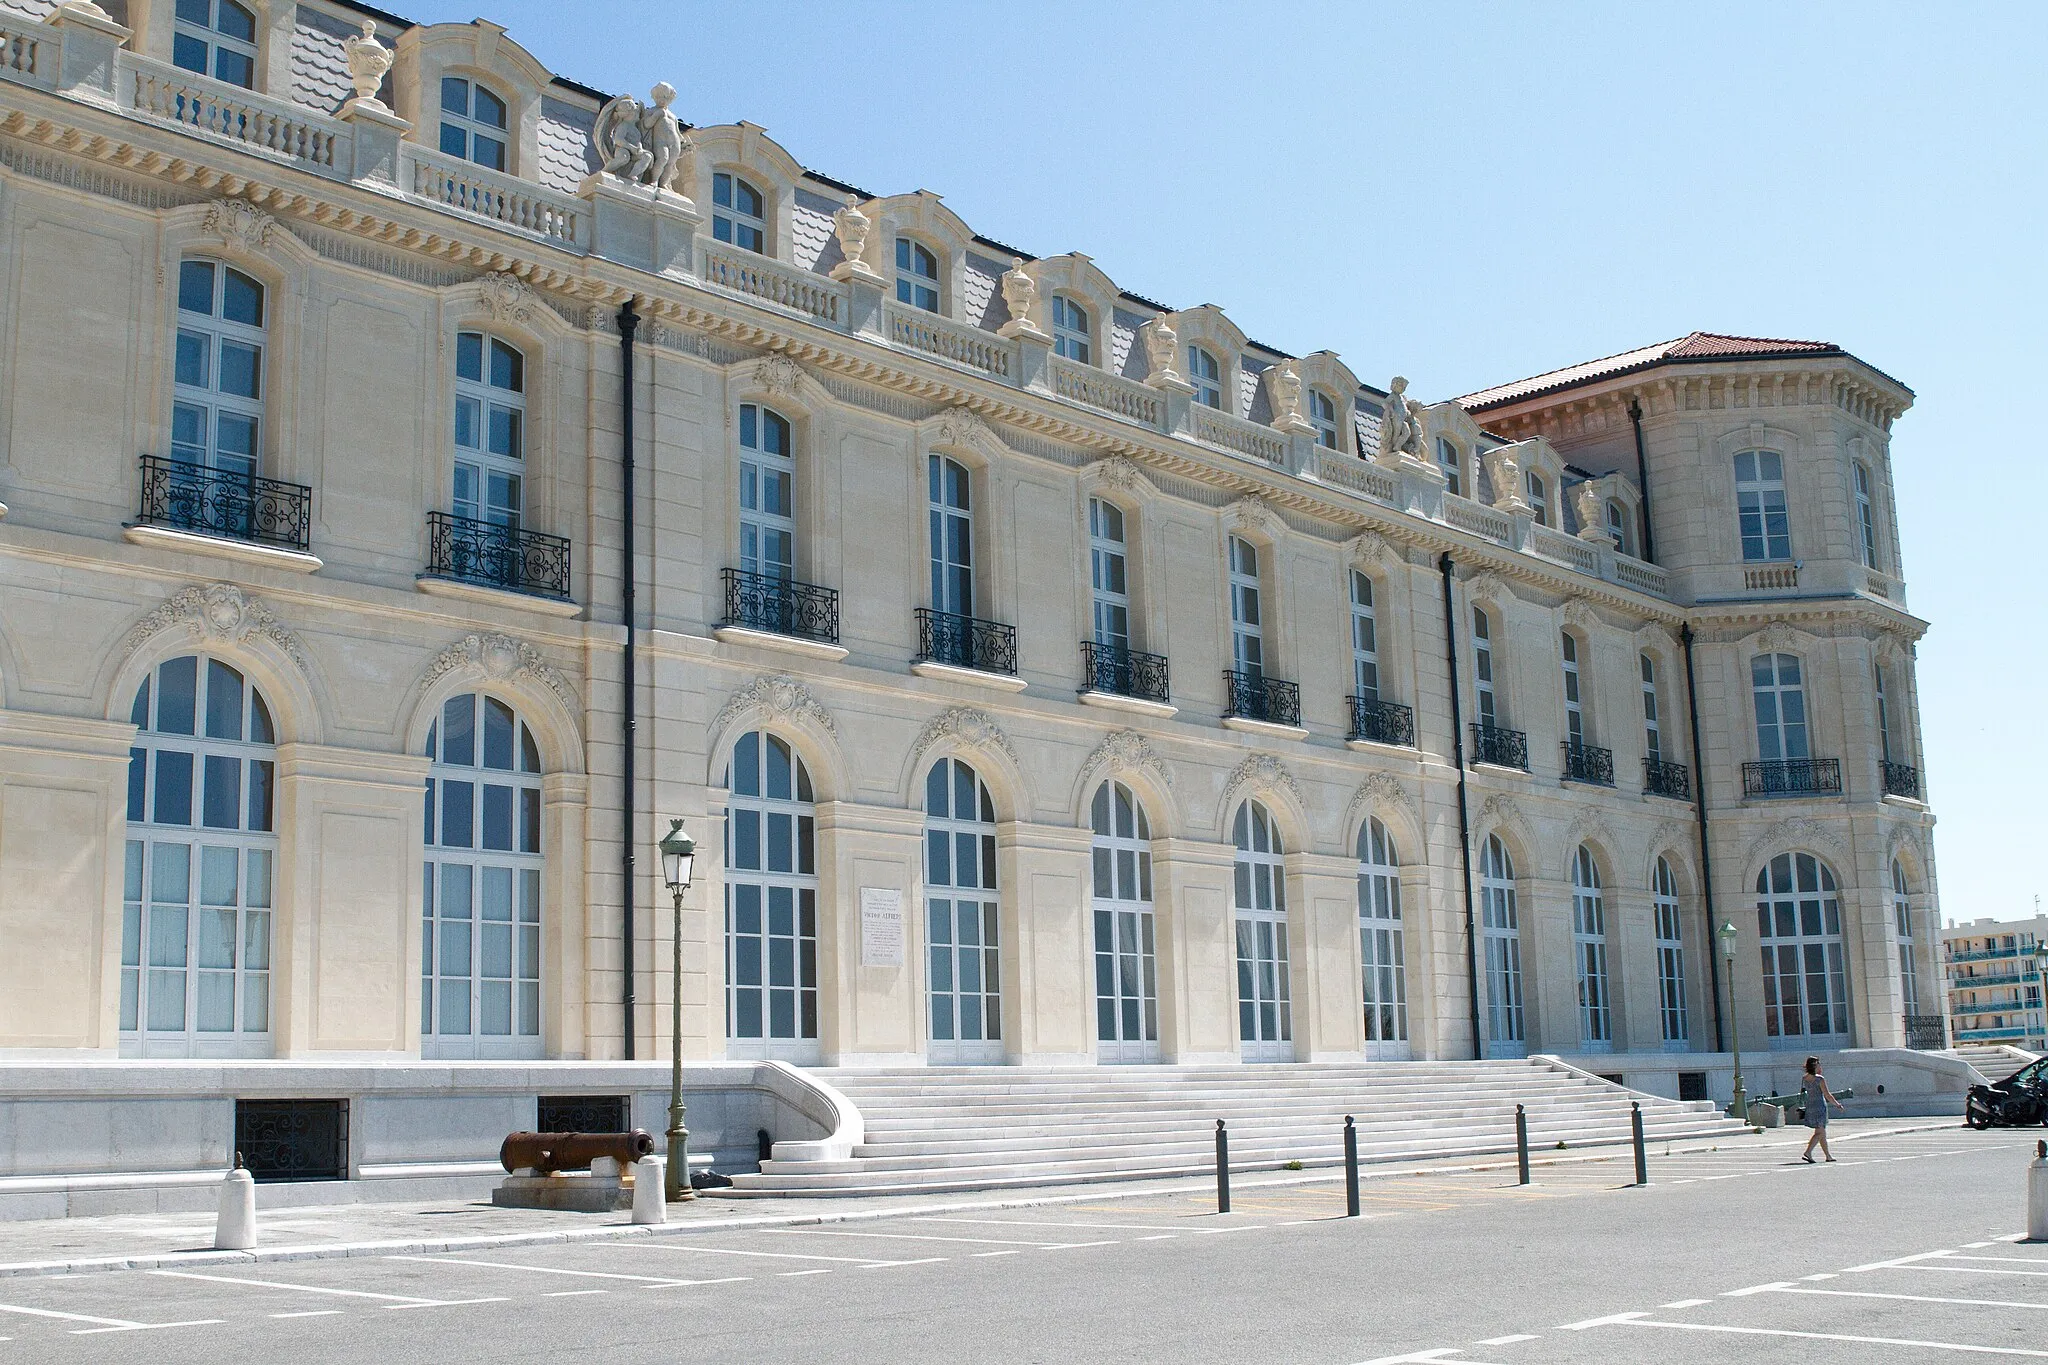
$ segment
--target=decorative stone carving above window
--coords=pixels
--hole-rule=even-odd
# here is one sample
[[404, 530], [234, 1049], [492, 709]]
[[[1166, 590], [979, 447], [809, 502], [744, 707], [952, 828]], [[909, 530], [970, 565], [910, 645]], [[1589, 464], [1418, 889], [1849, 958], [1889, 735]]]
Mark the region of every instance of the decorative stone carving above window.
[[941, 713], [923, 728], [912, 747], [913, 765], [932, 747], [944, 741], [950, 741], [964, 747], [998, 751], [1014, 763], [1018, 761], [1016, 750], [997, 722], [985, 712], [973, 707], [954, 706]]
[[438, 655], [426, 669], [423, 681], [428, 687], [450, 673], [479, 681], [500, 682], [529, 679], [547, 687], [572, 711], [580, 707], [573, 689], [532, 644], [496, 632], [470, 634]]
[[1172, 770], [1160, 757], [1141, 733], [1126, 729], [1113, 732], [1103, 738], [1082, 766], [1084, 792], [1093, 788], [1095, 775], [1102, 772], [1113, 774], [1132, 772], [1142, 773], [1163, 789], [1169, 790], [1175, 785]]
[[484, 310], [493, 320], [523, 325], [530, 323], [539, 301], [535, 293], [524, 281], [506, 272], [494, 272], [481, 277], [479, 283]]
[[1277, 792], [1286, 794], [1301, 809], [1306, 809], [1306, 803], [1296, 778], [1282, 761], [1270, 754], [1254, 754], [1241, 761], [1231, 773], [1225, 784], [1223, 808], [1223, 826], [1227, 829], [1229, 819], [1240, 793]]
[[196, 642], [215, 641], [239, 643], [253, 635], [270, 641], [303, 671], [309, 667], [304, 648], [294, 633], [277, 620], [262, 603], [231, 583], [221, 583], [183, 588], [142, 617], [129, 631], [122, 641], [123, 653], [131, 653], [159, 632], [182, 625]]
[[252, 254], [259, 253], [269, 247], [273, 232], [277, 231], [277, 224], [271, 215], [240, 199], [222, 199], [209, 207], [203, 222], [203, 230], [218, 237], [225, 243]]
[[787, 675], [763, 675], [734, 693], [727, 701], [710, 728], [712, 735], [725, 735], [731, 722], [742, 716], [757, 717], [764, 721], [797, 722], [811, 726], [836, 739], [838, 732], [834, 718], [801, 682]]

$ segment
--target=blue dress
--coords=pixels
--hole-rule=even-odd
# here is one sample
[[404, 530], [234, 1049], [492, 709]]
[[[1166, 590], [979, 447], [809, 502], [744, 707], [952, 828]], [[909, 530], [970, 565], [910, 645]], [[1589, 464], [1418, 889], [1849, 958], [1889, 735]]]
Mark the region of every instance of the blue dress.
[[1825, 1130], [1828, 1122], [1828, 1112], [1825, 1079], [1819, 1075], [1805, 1076], [1802, 1082], [1802, 1089], [1805, 1095], [1804, 1120], [1806, 1126], [1818, 1130]]

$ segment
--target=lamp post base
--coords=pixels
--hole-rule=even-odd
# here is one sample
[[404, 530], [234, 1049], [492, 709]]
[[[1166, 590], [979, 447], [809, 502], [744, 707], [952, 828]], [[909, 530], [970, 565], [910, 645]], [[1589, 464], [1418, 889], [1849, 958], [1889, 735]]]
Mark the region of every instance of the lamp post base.
[[667, 1132], [667, 1160], [664, 1172], [664, 1193], [667, 1203], [693, 1200], [697, 1197], [689, 1176], [688, 1164], [687, 1129], [682, 1126], [680, 1105], [671, 1110], [671, 1125]]

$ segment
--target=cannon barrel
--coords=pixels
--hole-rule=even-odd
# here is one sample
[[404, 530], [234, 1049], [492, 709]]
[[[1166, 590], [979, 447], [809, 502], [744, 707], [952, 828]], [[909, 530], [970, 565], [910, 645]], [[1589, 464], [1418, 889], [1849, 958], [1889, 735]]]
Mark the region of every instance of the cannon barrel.
[[656, 1140], [646, 1130], [637, 1128], [625, 1133], [597, 1134], [516, 1132], [507, 1136], [500, 1148], [500, 1163], [508, 1173], [528, 1168], [544, 1175], [564, 1170], [586, 1170], [597, 1157], [610, 1157], [625, 1166], [653, 1154]]

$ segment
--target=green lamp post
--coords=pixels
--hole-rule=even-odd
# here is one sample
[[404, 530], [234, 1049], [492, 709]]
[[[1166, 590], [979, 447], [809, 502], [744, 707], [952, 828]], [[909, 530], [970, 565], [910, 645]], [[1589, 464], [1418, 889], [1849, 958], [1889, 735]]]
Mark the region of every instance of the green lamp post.
[[674, 911], [672, 981], [672, 1062], [670, 1124], [667, 1133], [667, 1163], [664, 1178], [664, 1194], [667, 1202], [695, 1199], [688, 1169], [687, 1130], [684, 1125], [685, 1108], [682, 1096], [682, 1017], [681, 994], [683, 897], [692, 880], [696, 843], [684, 830], [684, 820], [673, 819], [669, 833], [658, 842], [666, 885], [672, 894]]
[[1739, 1023], [1739, 1009], [1736, 1002], [1734, 967], [1738, 931], [1731, 921], [1723, 924], [1719, 933], [1728, 983], [1729, 1003], [1729, 1018], [1733, 1047], [1734, 1070], [1730, 1114], [1737, 1119], [1747, 1121], [1746, 1096], [1741, 1066]]

